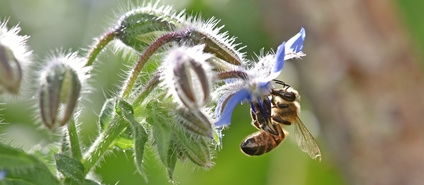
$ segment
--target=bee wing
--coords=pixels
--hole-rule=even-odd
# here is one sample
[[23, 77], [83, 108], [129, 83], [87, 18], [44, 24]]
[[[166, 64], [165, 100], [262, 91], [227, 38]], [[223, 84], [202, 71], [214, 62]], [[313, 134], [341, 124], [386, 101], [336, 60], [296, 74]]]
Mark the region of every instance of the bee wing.
[[319, 158], [320, 162], [321, 160], [321, 154], [320, 149], [314, 138], [308, 130], [298, 116], [297, 118], [296, 116], [296, 121], [295, 126], [294, 133], [296, 140], [297, 143], [301, 150], [306, 153], [313, 159]]

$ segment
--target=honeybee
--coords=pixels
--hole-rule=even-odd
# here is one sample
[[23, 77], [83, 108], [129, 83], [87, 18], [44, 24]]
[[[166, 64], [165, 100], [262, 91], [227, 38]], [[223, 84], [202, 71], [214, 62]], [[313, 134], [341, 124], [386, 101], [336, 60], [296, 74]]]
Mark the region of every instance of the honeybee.
[[[310, 157], [314, 159], [318, 158], [321, 159], [321, 152], [315, 140], [298, 116], [300, 112], [299, 96], [298, 92], [289, 86], [284, 84], [285, 87], [280, 89], [273, 89], [270, 96], [271, 108], [271, 120], [273, 127], [273, 129], [277, 131], [276, 135], [263, 129], [247, 137], [241, 145], [241, 148], [244, 153], [248, 155], [261, 155], [266, 153], [277, 147], [284, 139], [288, 132], [283, 129], [280, 125], [290, 125], [294, 124], [295, 127], [294, 132], [297, 144], [303, 152], [306, 152]], [[261, 129], [263, 124], [259, 118], [264, 117], [259, 114], [254, 114], [252, 111], [252, 124], [259, 129]]]
[[288, 134], [289, 133], [282, 128], [281, 128], [280, 124], [278, 124], [273, 125], [273, 126], [276, 131], [278, 131], [277, 135], [275, 135], [263, 130], [258, 131], [250, 135], [244, 140], [240, 146], [242, 151], [246, 154], [251, 156], [255, 156], [264, 154], [269, 152], [280, 144]]
[[302, 151], [306, 153], [313, 159], [319, 158], [321, 161], [321, 154], [320, 149], [314, 138], [302, 122], [299, 117], [300, 109], [300, 103], [299, 105], [300, 96], [297, 91], [290, 87], [286, 88], [278, 89], [273, 89], [271, 95], [271, 108], [272, 106], [271, 116], [273, 123], [277, 124], [281, 124], [288, 125], [294, 124], [294, 131], [295, 139], [298, 145]]

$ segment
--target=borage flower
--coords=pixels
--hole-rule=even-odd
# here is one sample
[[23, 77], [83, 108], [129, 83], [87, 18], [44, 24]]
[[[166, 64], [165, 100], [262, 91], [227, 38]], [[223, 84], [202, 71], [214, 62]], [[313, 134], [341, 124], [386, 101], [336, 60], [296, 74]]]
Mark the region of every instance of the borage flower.
[[279, 76], [283, 68], [285, 60], [288, 60], [294, 58], [300, 58], [306, 55], [302, 52], [305, 35], [305, 30], [301, 28], [300, 32], [286, 42], [284, 42], [279, 46], [275, 55], [269, 55], [262, 58], [259, 61], [253, 68], [247, 70], [243, 68], [236, 69], [231, 71], [222, 72], [218, 76], [223, 79], [226, 79], [226, 83], [218, 89], [218, 96], [220, 96], [216, 110], [216, 116], [218, 120], [215, 124], [216, 127], [221, 127], [229, 125], [231, 122], [232, 113], [237, 104], [247, 100], [251, 105], [251, 109], [253, 113], [261, 115], [264, 119], [261, 124], [260, 127], [268, 132], [277, 134], [271, 122], [270, 105], [271, 107], [270, 101], [268, 97], [274, 87], [271, 81]]

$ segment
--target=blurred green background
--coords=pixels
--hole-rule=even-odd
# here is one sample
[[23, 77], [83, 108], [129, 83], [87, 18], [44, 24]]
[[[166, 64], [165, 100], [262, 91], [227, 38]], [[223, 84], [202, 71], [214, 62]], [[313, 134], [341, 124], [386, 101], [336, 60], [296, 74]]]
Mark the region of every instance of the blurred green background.
[[[240, 152], [239, 143], [248, 135], [256, 131], [254, 127], [250, 126], [250, 118], [247, 114], [249, 107], [245, 105], [237, 107], [231, 127], [224, 132], [224, 148], [216, 153], [215, 166], [209, 170], [205, 171], [189, 163], [179, 163], [174, 175], [175, 181], [181, 184], [192, 185], [201, 184], [206, 185], [245, 184], [243, 185], [312, 184], [341, 185], [346, 184], [326, 148], [326, 144], [320, 139], [318, 125], [319, 123], [308, 109], [308, 100], [303, 100], [302, 105], [302, 120], [316, 137], [322, 151], [323, 157], [322, 163], [311, 159], [297, 147], [292, 136], [271, 153], [258, 157], [249, 157]], [[0, 5], [0, 19], [9, 19], [8, 27], [19, 23], [22, 29], [21, 34], [30, 35], [29, 45], [36, 55], [36, 59], [40, 60], [50, 54], [51, 50], [58, 48], [70, 49], [82, 53], [92, 44], [94, 38], [99, 36], [113, 24], [121, 11], [122, 7], [128, 7], [125, 1], [99, 0], [1, 0]], [[253, 58], [263, 47], [266, 51], [277, 46], [282, 41], [274, 41], [264, 28], [259, 0], [165, 0], [164, 4], [172, 5], [178, 10], [186, 9], [189, 14], [196, 15], [200, 13], [204, 19], [215, 17], [222, 20], [219, 25], [225, 25], [222, 31], [228, 31], [231, 36], [237, 36], [237, 41], [247, 46], [244, 50], [249, 58]], [[90, 143], [95, 136], [96, 115], [100, 112], [103, 100], [116, 91], [116, 87], [122, 79], [122, 70], [125, 64], [132, 63], [124, 57], [109, 50], [100, 56], [101, 64], [95, 66], [96, 70], [93, 86], [97, 90], [89, 95], [89, 101], [82, 103], [90, 106], [82, 112], [81, 120], [84, 124], [82, 130], [82, 136], [86, 144]], [[4, 115], [4, 122], [11, 124], [0, 125], [0, 133], [6, 133], [1, 136], [25, 148], [29, 148], [38, 143], [47, 143], [55, 141], [56, 137], [49, 137], [44, 129], [41, 129], [39, 124], [33, 122], [32, 110], [25, 99], [13, 104], [8, 100], [1, 100], [9, 103], [0, 105], [0, 114]], [[104, 184], [145, 184], [144, 180], [138, 175], [132, 162], [132, 153], [128, 151], [117, 151], [108, 154], [100, 167], [95, 170]], [[401, 14], [409, 27], [407, 28], [420, 46], [421, 54], [424, 50], [424, 25], [422, 19], [421, 10], [424, 5], [423, 1], [415, 1], [397, 0], [397, 4]], [[148, 174], [149, 184], [170, 184], [166, 178], [165, 171], [152, 153], [148, 153], [145, 162], [145, 166]], [[297, 83], [295, 69], [288, 63], [283, 72], [283, 79], [295, 87]], [[288, 39], [300, 29], [294, 25], [286, 25], [287, 30], [281, 31], [281, 38]], [[306, 48], [308, 44], [307, 37], [305, 45]]]

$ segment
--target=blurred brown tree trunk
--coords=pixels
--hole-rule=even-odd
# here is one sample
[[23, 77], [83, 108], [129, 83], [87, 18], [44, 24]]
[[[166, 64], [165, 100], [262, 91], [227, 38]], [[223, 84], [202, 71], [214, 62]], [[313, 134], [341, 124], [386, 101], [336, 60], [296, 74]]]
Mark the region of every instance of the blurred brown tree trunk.
[[267, 30], [272, 33], [277, 44], [297, 31], [298, 27], [304, 26], [307, 34], [304, 51], [307, 55], [302, 62], [297, 62], [300, 72], [301, 83], [300, 94], [310, 101], [321, 123], [322, 133], [328, 153], [323, 153], [323, 159], [337, 164], [348, 184], [361, 185], [379, 185], [424, 184], [424, 78], [417, 51], [407, 34], [394, 2], [379, 0], [347, 0], [343, 1], [331, 0], [312, 1], [306, 0], [269, 0], [260, 2], [263, 14], [263, 20]]

